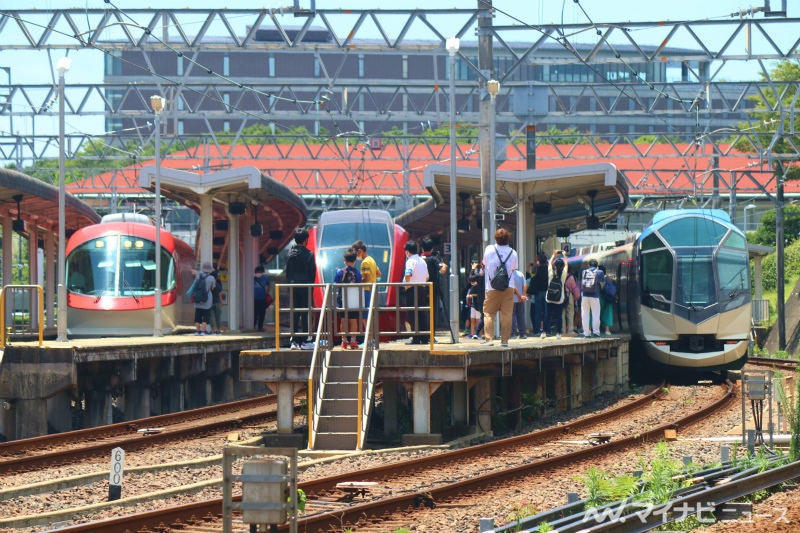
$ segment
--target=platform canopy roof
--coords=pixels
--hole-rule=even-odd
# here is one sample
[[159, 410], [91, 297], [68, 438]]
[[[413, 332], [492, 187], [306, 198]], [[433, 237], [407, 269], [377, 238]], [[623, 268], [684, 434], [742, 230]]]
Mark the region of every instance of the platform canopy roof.
[[[304, 226], [307, 220], [307, 209], [304, 200], [287, 186], [264, 175], [254, 167], [242, 166], [205, 174], [201, 174], [165, 167], [161, 168], [161, 189], [162, 195], [200, 213], [201, 209], [201, 195], [212, 196], [213, 221], [227, 220], [228, 213], [233, 211], [255, 217], [265, 230], [259, 239], [258, 249], [266, 263], [292, 239], [296, 228]], [[144, 189], [154, 190], [156, 166], [146, 166], [140, 170], [139, 183]], [[214, 242], [214, 258], [221, 256], [223, 244]]]
[[[595, 163], [583, 165], [531, 170], [496, 170], [496, 190], [497, 212], [505, 217], [497, 223], [497, 227], [516, 228], [518, 210], [523, 208], [523, 200], [529, 200], [528, 206], [535, 214], [535, 230], [538, 235], [551, 235], [561, 228], [569, 228], [571, 232], [586, 228], [592, 214], [600, 224], [615, 217], [627, 206], [628, 190], [624, 176], [610, 163]], [[424, 173], [424, 185], [431, 195], [430, 199], [397, 217], [395, 221], [416, 237], [440, 233], [450, 226], [450, 165], [435, 164], [427, 166]], [[469, 220], [470, 231], [459, 232], [460, 245], [479, 244], [481, 237], [477, 222], [482, 219], [480, 168], [458, 166], [456, 170], [457, 220]]]
[[[58, 188], [54, 186], [14, 170], [8, 169], [0, 169], [0, 216], [15, 219], [19, 218], [25, 222], [26, 228], [36, 228], [38, 233], [49, 232], [58, 233], [59, 208]], [[100, 218], [89, 205], [65, 192], [65, 230], [69, 233], [85, 226], [99, 222]]]

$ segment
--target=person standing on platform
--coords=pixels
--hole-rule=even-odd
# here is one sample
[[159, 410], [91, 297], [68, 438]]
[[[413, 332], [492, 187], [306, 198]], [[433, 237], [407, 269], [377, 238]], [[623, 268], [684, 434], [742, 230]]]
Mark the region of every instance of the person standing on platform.
[[568, 272], [563, 250], [555, 250], [548, 264], [548, 289], [546, 293], [546, 297], [548, 318], [548, 328], [552, 333], [555, 332], [557, 340], [561, 338], [563, 318], [563, 305], [566, 298], [565, 289]]
[[589, 267], [581, 272], [581, 318], [584, 337], [600, 336], [600, 297], [601, 285], [604, 281], [604, 272], [598, 268], [598, 263], [596, 259], [589, 260]]
[[262, 265], [255, 267], [253, 282], [254, 320], [256, 331], [264, 331], [264, 323], [266, 312], [268, 305], [268, 298], [270, 286], [270, 282]]
[[[429, 291], [427, 286], [406, 285], [403, 290], [403, 307], [415, 307], [417, 311], [409, 311], [405, 314], [415, 330], [422, 332], [429, 331], [429, 312], [422, 309], [429, 307], [428, 298]], [[404, 283], [423, 283], [428, 281], [429, 277], [426, 263], [418, 254], [418, 247], [416, 242], [408, 241], [404, 246], [406, 257], [404, 279]], [[428, 344], [428, 336], [416, 332], [405, 344]], [[414, 319], [415, 313], [418, 318], [418, 324]]]
[[563, 331], [568, 334], [577, 333], [575, 322], [575, 310], [581, 299], [580, 288], [576, 280], [576, 273], [570, 269], [565, 285], [565, 294], [564, 317], [565, 322]]
[[[501, 346], [508, 347], [508, 341], [511, 334], [514, 292], [513, 287], [509, 286], [512, 273], [518, 268], [518, 257], [516, 252], [509, 246], [510, 234], [505, 228], [500, 228], [494, 233], [495, 244], [486, 245], [482, 262], [485, 274], [485, 281], [486, 297], [484, 303], [484, 339], [481, 344], [492, 345], [492, 339], [495, 332], [495, 315], [500, 311], [500, 328]], [[501, 273], [497, 267], [503, 267], [506, 273], [507, 281], [505, 288], [499, 288], [497, 281]]]
[[470, 286], [467, 292], [466, 299], [470, 308], [470, 314], [468, 318], [470, 330], [471, 339], [478, 340], [483, 328], [483, 305], [485, 297], [485, 281], [482, 273], [478, 274], [472, 274], [468, 279]]
[[193, 287], [198, 284], [204, 287], [206, 293], [206, 297], [204, 301], [197, 300], [194, 302], [195, 312], [195, 324], [196, 328], [195, 335], [206, 335], [210, 317], [210, 310], [212, 306], [212, 297], [211, 293], [215, 283], [215, 279], [211, 274], [213, 268], [211, 262], [203, 262], [201, 270], [197, 275]]
[[[308, 231], [303, 228], [296, 228], [294, 237], [295, 245], [291, 248], [285, 269], [287, 284], [313, 284], [316, 276], [316, 264], [314, 255], [306, 246], [309, 236]], [[314, 344], [312, 340], [310, 327], [308, 318], [311, 311], [305, 310], [294, 312], [291, 326], [290, 349], [314, 349]], [[310, 308], [310, 295], [312, 291], [312, 287], [295, 287], [291, 289], [292, 301], [294, 308]], [[302, 342], [297, 336], [298, 332], [307, 334], [306, 340]]]
[[221, 298], [222, 286], [219, 271], [214, 264], [214, 268], [211, 274], [216, 280], [211, 292], [212, 298], [212, 306], [210, 310], [211, 327], [211, 333], [216, 334], [221, 334], [221, 329], [222, 325], [221, 320]]
[[527, 337], [526, 333], [525, 312], [525, 303], [528, 299], [526, 292], [527, 288], [526, 278], [523, 272], [519, 270], [514, 270], [511, 279], [511, 285], [514, 290], [514, 301], [512, 317], [512, 326], [511, 337], [518, 336], [521, 340]]
[[[366, 245], [360, 240], [353, 243], [352, 248], [356, 253], [359, 260], [361, 260], [360, 270], [363, 283], [367, 283], [371, 284], [378, 281], [382, 277], [382, 273], [373, 257], [368, 254]], [[364, 306], [369, 308], [371, 300], [371, 288], [368, 287], [364, 289]], [[362, 315], [365, 321], [369, 312], [365, 310]]]
[[447, 323], [447, 305], [444, 294], [443, 287], [442, 278], [447, 272], [448, 268], [446, 264], [434, 249], [434, 242], [430, 237], [426, 237], [421, 240], [421, 245], [422, 251], [421, 256], [425, 260], [429, 276], [429, 280], [432, 284], [434, 321], [434, 325], [441, 325]]
[[[344, 350], [350, 348], [354, 349], [358, 348], [357, 335], [359, 331], [359, 312], [357, 308], [361, 306], [360, 297], [360, 287], [349, 287], [343, 286], [338, 288], [337, 301], [337, 306], [343, 310], [339, 312], [340, 324], [339, 329], [342, 333], [341, 346]], [[334, 284], [362, 284], [362, 276], [360, 271], [354, 267], [358, 256], [352, 248], [345, 251], [343, 255], [344, 266], [337, 270], [333, 280]]]
[[612, 336], [611, 328], [613, 327], [614, 307], [617, 301], [617, 287], [614, 281], [607, 271], [603, 264], [597, 267], [604, 272], [604, 282], [601, 288], [600, 306], [601, 328], [604, 328], [604, 336]]
[[547, 262], [547, 258], [544, 253], [540, 252], [536, 254], [535, 269], [528, 286], [527, 293], [531, 302], [530, 307], [530, 313], [532, 324], [532, 335], [539, 335], [545, 338], [546, 321], [547, 317], [546, 312], [546, 302], [545, 300], [548, 282]]

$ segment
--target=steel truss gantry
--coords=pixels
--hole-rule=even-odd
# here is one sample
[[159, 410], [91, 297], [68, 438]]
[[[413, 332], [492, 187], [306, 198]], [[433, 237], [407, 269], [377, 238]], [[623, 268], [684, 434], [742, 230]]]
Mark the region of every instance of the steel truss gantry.
[[[203, 143], [221, 145], [210, 122], [221, 119], [235, 120], [234, 137], [254, 122], [317, 121], [333, 134], [328, 138], [293, 142], [292, 156], [314, 158], [316, 144], [330, 145], [345, 158], [357, 158], [356, 146], [383, 131], [375, 123], [408, 128], [408, 123], [447, 122], [447, 95], [443, 76], [429, 83], [394, 84], [342, 77], [336, 69], [347, 56], [363, 51], [447, 56], [443, 41], [452, 34], [466, 40], [475, 34], [486, 3], [479, 9], [300, 10], [238, 9], [58, 9], [49, 11], [0, 9], [0, 49], [24, 52], [67, 50], [113, 61], [120, 51], [140, 51], [144, 74], [105, 83], [82, 83], [68, 78], [65, 99], [68, 124], [80, 117], [132, 121], [135, 127], [123, 132], [68, 132], [67, 158], [86, 150], [99, 159], [131, 158], [119, 150], [133, 140], [139, 147], [152, 145], [155, 135], [148, 123], [147, 102], [151, 94], [186, 91], [198, 96], [192, 107], [170, 110], [165, 122], [201, 116], [210, 124]], [[537, 117], [512, 108], [517, 93], [535, 84], [513, 79], [519, 68], [532, 63], [548, 65], [668, 62], [683, 66], [689, 81], [671, 83], [640, 80], [634, 83], [535, 83], [555, 104], [547, 119], [565, 125], [579, 116], [624, 117], [655, 139], [681, 137], [674, 124], [696, 125], [691, 139], [708, 150], [720, 148], [723, 140], [744, 139], [761, 158], [767, 158], [779, 128], [773, 125], [784, 119], [792, 126], [781, 134], [790, 138], [793, 133], [798, 83], [771, 81], [768, 61], [798, 57], [800, 19], [739, 17], [731, 20], [676, 21], [520, 26], [502, 12], [493, 12], [494, 24], [489, 27], [495, 48], [509, 59], [495, 76], [503, 89], [497, 99], [497, 123], [512, 131], [521, 131]], [[199, 77], [196, 71], [171, 78], [152, 71], [152, 54], [171, 50], [197, 59], [202, 51], [312, 51], [321, 59], [323, 73], [319, 78], [282, 80], [229, 79], [212, 70]], [[57, 139], [47, 127], [55, 121], [55, 84], [13, 84], [9, 72], [7, 85], [0, 87], [0, 159], [24, 165], [53, 154]], [[379, 187], [396, 178], [398, 158], [410, 170], [434, 142], [411, 139], [412, 149], [392, 151], [385, 171], [357, 179], [369, 180]], [[459, 122], [479, 123], [478, 102], [485, 96], [478, 82], [457, 80]], [[745, 126], [712, 132], [706, 125], [725, 114], [741, 112], [757, 103], [766, 111]], [[241, 82], [260, 101], [257, 111], [242, 112], [234, 103], [222, 106], [221, 90]], [[728, 68], [743, 61], [759, 63], [763, 81], [735, 83], [725, 81]], [[588, 135], [580, 140], [603, 152], [607, 147], [634, 140], [635, 134]], [[478, 78], [485, 78], [474, 58], [460, 51], [459, 60]], [[620, 157], [619, 170], [638, 169], [636, 152]], [[194, 146], [189, 138], [173, 131], [168, 142], [175, 146]], [[11, 121], [30, 121], [31, 131], [16, 136]], [[311, 38], [313, 28], [324, 28], [332, 38], [324, 43]], [[258, 29], [270, 31], [278, 40], [267, 42], [256, 39]], [[551, 42], [572, 51], [572, 55], [552, 54]], [[258, 139], [251, 151], [260, 153], [259, 145], [276, 144], [276, 139]], [[357, 107], [358, 95], [372, 102], [369, 112]], [[123, 102], [141, 101], [141, 112], [130, 111]], [[569, 158], [572, 150], [561, 148], [551, 158]], [[339, 94], [346, 88], [351, 98], [323, 98], [330, 93]], [[692, 158], [695, 153], [682, 153], [675, 143], [675, 157]], [[409, 179], [420, 172], [405, 170], [406, 195]], [[665, 197], [670, 195], [669, 179], [662, 177]], [[540, 134], [538, 143], [561, 144]], [[707, 71], [693, 66], [708, 61]], [[651, 169], [655, 176], [671, 171]], [[461, 156], [477, 151], [474, 145]], [[582, 40], [592, 46], [576, 46]], [[655, 132], [643, 128], [655, 124]], [[372, 124], [370, 132], [360, 125]]]

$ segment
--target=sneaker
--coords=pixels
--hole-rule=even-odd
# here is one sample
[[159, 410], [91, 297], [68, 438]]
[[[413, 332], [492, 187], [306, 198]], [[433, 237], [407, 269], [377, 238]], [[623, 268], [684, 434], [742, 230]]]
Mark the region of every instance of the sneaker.
[[612, 335], [613, 334], [609, 331], [607, 331], [603, 334], [607, 337], [611, 337]]
[[[352, 339], [349, 343], [349, 345], [351, 349], [355, 349], [359, 348], [359, 343], [353, 340]], [[363, 344], [362, 342], [362, 346], [363, 348]]]
[[470, 337], [474, 340], [478, 340], [479, 338], [479, 336], [477, 335], [472, 335], [472, 337]]
[[595, 333], [593, 332], [592, 336], [595, 337], [601, 337], [600, 333], [598, 332], [599, 333]]
[[544, 339], [544, 338], [548, 337], [547, 336], [545, 332], [543, 332], [540, 334], [540, 338]]
[[519, 339], [526, 339], [527, 337], [527, 335], [523, 334], [522, 333], [519, 337]]
[[560, 333], [557, 333], [556, 335], [556, 339], [559, 339], [559, 341], [562, 337]]
[[480, 343], [481, 345], [492, 346], [493, 346], [493, 342], [491, 340], [487, 339], [483, 339]]
[[501, 342], [500, 346], [506, 348], [510, 347], [509, 346], [509, 343], [507, 342]]
[[342, 340], [341, 344], [341, 348], [344, 349], [348, 349], [349, 347], [349, 342], [346, 340]]
[[196, 331], [195, 330], [194, 335], [197, 336], [201, 335], [201, 332], [200, 331]]
[[312, 341], [306, 341], [300, 345], [300, 348], [304, 350], [313, 350], [315, 347], [315, 343]]
[[298, 350], [300, 349], [300, 345], [299, 344], [295, 342], [291, 342], [290, 347], [291, 350]]

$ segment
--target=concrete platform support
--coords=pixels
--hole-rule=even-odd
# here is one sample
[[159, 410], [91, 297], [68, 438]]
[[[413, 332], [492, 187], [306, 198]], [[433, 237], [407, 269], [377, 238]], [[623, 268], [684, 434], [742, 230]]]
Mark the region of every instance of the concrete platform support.
[[47, 408], [45, 399], [19, 399], [14, 402], [15, 420], [16, 420], [14, 436], [8, 438], [21, 439], [41, 436], [47, 434]]
[[554, 374], [554, 397], [556, 409], [558, 411], [565, 411], [568, 405], [569, 393], [567, 379], [568, 368], [556, 368]]
[[384, 382], [383, 387], [384, 435], [389, 437], [399, 434], [397, 417], [398, 411], [398, 387], [396, 382]]
[[112, 423], [112, 413], [111, 396], [109, 392], [101, 390], [92, 390], [87, 393], [87, 408], [88, 416], [87, 427], [94, 427]]
[[608, 358], [606, 359], [601, 359], [600, 362], [603, 379], [603, 385], [602, 390], [605, 392], [612, 392], [616, 389], [617, 381], [617, 358]]
[[161, 388], [162, 396], [162, 407], [166, 413], [172, 413], [179, 412], [185, 409], [185, 404], [184, 400], [185, 392], [185, 381], [181, 380], [173, 379], [164, 382]]
[[293, 433], [293, 425], [294, 407], [293, 403], [294, 389], [293, 383], [289, 382], [278, 382], [277, 387], [278, 404], [277, 429], [277, 433]]
[[125, 399], [125, 420], [131, 420], [149, 417], [151, 412], [151, 392], [149, 387], [137, 384], [130, 384], [125, 387], [124, 397]]
[[570, 365], [566, 368], [569, 375], [570, 390], [569, 397], [569, 409], [577, 409], [582, 405], [583, 395], [583, 380], [582, 376], [583, 372], [583, 367], [580, 365]]
[[428, 382], [414, 382], [412, 395], [413, 405], [413, 432], [416, 434], [426, 434], [430, 433], [430, 395]]
[[48, 426], [57, 432], [63, 432], [72, 430], [71, 396], [69, 391], [63, 391], [46, 400], [47, 406], [47, 416]]
[[473, 388], [474, 402], [477, 412], [477, 430], [480, 432], [488, 432], [492, 431], [492, 381], [488, 378], [484, 378], [477, 381]]
[[629, 374], [629, 343], [622, 343], [618, 348], [617, 357], [611, 359], [617, 363], [617, 391], [626, 390], [629, 386], [630, 375]]
[[582, 401], [585, 403], [594, 400], [598, 377], [597, 372], [597, 363], [586, 365], [582, 374]]
[[14, 411], [11, 406], [11, 404], [4, 404], [8, 407], [0, 406], [0, 441], [11, 440], [13, 439], [15, 434]]
[[468, 422], [468, 414], [467, 410], [468, 402], [468, 394], [466, 382], [452, 382], [451, 417], [451, 424], [455, 426], [458, 425], [466, 425]]

